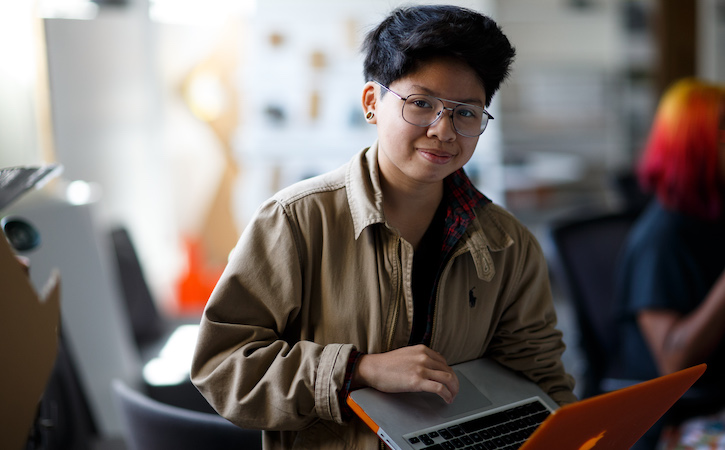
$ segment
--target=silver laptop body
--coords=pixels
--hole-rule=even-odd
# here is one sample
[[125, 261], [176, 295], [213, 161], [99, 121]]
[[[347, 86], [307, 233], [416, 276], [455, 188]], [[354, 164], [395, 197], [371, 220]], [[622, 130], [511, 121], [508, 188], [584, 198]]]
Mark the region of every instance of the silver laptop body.
[[421, 449], [433, 446], [442, 442], [440, 434], [455, 429], [463, 422], [469, 422], [482, 417], [496, 414], [505, 410], [534, 402], [540, 404], [544, 417], [559, 406], [535, 383], [489, 359], [479, 359], [453, 366], [460, 383], [459, 393], [452, 404], [446, 404], [438, 395], [427, 393], [415, 393], [385, 394], [371, 388], [356, 390], [350, 394], [351, 399], [365, 412], [379, 428], [378, 435], [391, 448], [400, 450]]

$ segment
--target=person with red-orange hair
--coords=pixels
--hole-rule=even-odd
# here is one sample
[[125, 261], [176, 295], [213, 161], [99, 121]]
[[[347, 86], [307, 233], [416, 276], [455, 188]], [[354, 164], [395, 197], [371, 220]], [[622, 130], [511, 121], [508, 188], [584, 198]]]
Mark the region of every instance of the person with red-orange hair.
[[[696, 411], [687, 411], [682, 401], [674, 411], [682, 415], [713, 413], [725, 407], [725, 320], [725, 86], [688, 78], [674, 83], [662, 97], [638, 168], [638, 178], [643, 188], [653, 194], [653, 199], [638, 219], [624, 247], [618, 270], [616, 293], [622, 314], [622, 326], [620, 331], [621, 361], [630, 379], [649, 379], [700, 363], [708, 363], [708, 369], [696, 386], [695, 391], [707, 392], [707, 401], [698, 403]], [[641, 441], [641, 448], [653, 448]]]

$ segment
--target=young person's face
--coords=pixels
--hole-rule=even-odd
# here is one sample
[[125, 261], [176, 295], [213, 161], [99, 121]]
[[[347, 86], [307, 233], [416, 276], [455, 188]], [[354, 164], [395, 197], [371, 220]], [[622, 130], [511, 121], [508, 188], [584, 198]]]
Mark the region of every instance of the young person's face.
[[[451, 111], [443, 110], [443, 116], [435, 123], [427, 127], [420, 127], [406, 122], [401, 115], [403, 101], [388, 91], [381, 100], [381, 93], [386, 90], [373, 82], [366, 84], [363, 94], [363, 105], [366, 112], [372, 111], [376, 115], [369, 121], [377, 125], [379, 151], [378, 159], [382, 176], [390, 183], [412, 186], [442, 182], [444, 178], [460, 168], [471, 159], [479, 137], [466, 137], [456, 133], [451, 118]], [[427, 94], [440, 98], [485, 107], [485, 91], [474, 71], [467, 64], [451, 58], [436, 58], [424, 64], [417, 70], [391, 83], [390, 89], [405, 98], [411, 94]], [[451, 108], [457, 105], [452, 103], [444, 105]]]

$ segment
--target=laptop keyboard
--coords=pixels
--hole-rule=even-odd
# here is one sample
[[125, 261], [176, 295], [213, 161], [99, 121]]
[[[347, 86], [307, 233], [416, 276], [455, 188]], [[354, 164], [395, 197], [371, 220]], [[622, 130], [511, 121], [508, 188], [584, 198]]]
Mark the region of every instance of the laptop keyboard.
[[434, 431], [430, 431], [408, 438], [415, 449], [426, 450], [487, 450], [498, 449], [509, 450], [518, 449], [551, 412], [539, 401], [536, 400], [489, 415], [466, 421]]

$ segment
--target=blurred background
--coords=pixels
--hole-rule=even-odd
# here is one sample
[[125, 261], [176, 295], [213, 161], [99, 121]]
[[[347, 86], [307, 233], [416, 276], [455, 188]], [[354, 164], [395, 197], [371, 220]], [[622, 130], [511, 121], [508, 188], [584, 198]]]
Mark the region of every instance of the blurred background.
[[[61, 270], [63, 323], [100, 435], [114, 437], [121, 431], [108, 389], [110, 378], [123, 378], [130, 384], [151, 383], [145, 371], [149, 358], [137, 345], [144, 340], [133, 316], [149, 306], [129, 306], [129, 270], [119, 269], [119, 236], [123, 237], [138, 271], [136, 281], [163, 322], [195, 322], [241, 231], [261, 201], [288, 184], [339, 166], [375, 139], [375, 128], [364, 123], [360, 101], [362, 84], [360, 42], [365, 32], [400, 2], [392, 0], [235, 0], [38, 0], [0, 3], [0, 167], [61, 163], [64, 170], [58, 179], [0, 212], [0, 216], [24, 218], [41, 232], [41, 245], [29, 252], [32, 281], [40, 289], [54, 266]], [[725, 81], [725, 0], [471, 0], [450, 2], [479, 10], [495, 18], [518, 51], [512, 74], [490, 107], [494, 117], [466, 169], [479, 188], [522, 220], [539, 237], [546, 253], [552, 252], [547, 234], [552, 222], [584, 210], [615, 210], [640, 199], [630, 177], [661, 92], [673, 81], [686, 75]], [[570, 303], [553, 280], [562, 327], [570, 344], [565, 363], [575, 376], [581, 370]]]

